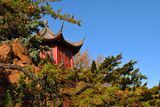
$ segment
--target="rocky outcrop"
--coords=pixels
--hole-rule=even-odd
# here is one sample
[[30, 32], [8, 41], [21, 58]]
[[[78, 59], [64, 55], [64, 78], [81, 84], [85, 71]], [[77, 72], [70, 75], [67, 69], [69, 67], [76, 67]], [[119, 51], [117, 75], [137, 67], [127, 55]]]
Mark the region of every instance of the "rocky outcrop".
[[9, 63], [14, 62], [14, 64], [23, 65], [27, 65], [32, 63], [28, 50], [23, 45], [19, 39], [15, 39], [12, 43], [5, 43], [0, 45], [0, 62], [3, 63], [1, 62]]
[[[12, 64], [17, 65], [24, 66], [32, 64], [32, 61], [28, 51], [25, 46], [23, 46], [22, 42], [18, 39], [16, 39], [10, 43], [4, 43], [1, 45], [0, 46], [0, 63]], [[18, 82], [20, 73], [18, 70], [4, 69], [6, 70], [2, 69], [0, 72], [3, 71], [7, 72], [8, 74], [8, 78], [11, 83], [15, 83]]]
[[4, 62], [6, 63], [7, 62], [10, 60], [11, 46], [9, 44], [5, 43], [4, 45], [3, 43], [0, 47], [0, 61], [1, 63]]
[[31, 64], [32, 63], [28, 50], [27, 51], [26, 47], [24, 47], [22, 43], [19, 41], [21, 40], [15, 39], [12, 44], [12, 50], [15, 56], [16, 56], [20, 59], [19, 62], [20, 60], [22, 64]]
[[[19, 69], [15, 69], [13, 66], [10, 70], [9, 66], [8, 68], [3, 67], [6, 65], [10, 65], [19, 66], [23, 68], [23, 66], [30, 65], [32, 65], [32, 61], [28, 51], [25, 46], [24, 47], [22, 43], [19, 39], [15, 39], [15, 40], [8, 42], [4, 42], [0, 44], [0, 65], [1, 63], [0, 72], [0, 105], [1, 107], [4, 106], [5, 99], [7, 91], [12, 85], [12, 84], [16, 84], [18, 82], [21, 71]], [[16, 104], [15, 107], [22, 107], [18, 104]], [[36, 71], [39, 71], [38, 67], [37, 66]]]

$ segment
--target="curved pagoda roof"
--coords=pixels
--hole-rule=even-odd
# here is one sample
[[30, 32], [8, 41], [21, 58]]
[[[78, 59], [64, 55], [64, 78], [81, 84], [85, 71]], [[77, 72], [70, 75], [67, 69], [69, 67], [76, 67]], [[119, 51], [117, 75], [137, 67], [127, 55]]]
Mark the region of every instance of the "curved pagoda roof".
[[60, 31], [56, 34], [55, 34], [50, 30], [48, 26], [45, 26], [39, 33], [39, 34], [42, 38], [42, 41], [46, 43], [48, 42], [52, 42], [52, 43], [56, 42], [64, 44], [64, 45], [70, 47], [73, 51], [74, 56], [80, 49], [82, 46], [84, 42], [84, 39], [78, 42], [73, 42], [65, 39], [62, 32], [63, 26], [62, 24]]

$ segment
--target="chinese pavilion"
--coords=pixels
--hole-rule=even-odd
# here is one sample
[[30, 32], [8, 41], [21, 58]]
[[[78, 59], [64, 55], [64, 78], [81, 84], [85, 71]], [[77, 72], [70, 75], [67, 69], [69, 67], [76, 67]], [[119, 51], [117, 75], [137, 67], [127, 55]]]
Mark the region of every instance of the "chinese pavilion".
[[50, 49], [45, 50], [43, 49], [40, 53], [40, 57], [41, 59], [45, 59], [49, 58], [53, 64], [63, 64], [65, 67], [72, 68], [74, 67], [73, 56], [77, 53], [78, 53], [83, 44], [84, 40], [84, 39], [79, 42], [72, 42], [65, 39], [62, 32], [63, 27], [63, 23], [60, 30], [57, 34], [55, 34], [50, 30], [48, 26], [45, 26], [39, 33], [39, 34], [42, 38], [42, 46], [46, 46]]

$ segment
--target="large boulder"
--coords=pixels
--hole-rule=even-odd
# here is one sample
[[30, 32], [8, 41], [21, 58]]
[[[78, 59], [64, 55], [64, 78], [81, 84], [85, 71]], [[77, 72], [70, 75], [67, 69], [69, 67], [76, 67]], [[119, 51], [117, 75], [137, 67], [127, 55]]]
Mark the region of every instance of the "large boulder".
[[28, 50], [27, 51], [26, 46], [25, 48], [19, 39], [15, 39], [12, 44], [12, 49], [14, 53], [14, 55], [18, 57], [22, 63], [23, 64], [31, 64], [32, 63]]
[[[19, 39], [15, 39], [15, 40], [9, 43], [4, 43], [1, 45], [0, 46], [0, 63], [13, 64], [21, 66], [31, 65], [32, 63], [32, 61], [28, 51], [25, 46], [24, 47], [22, 43]], [[8, 78], [11, 83], [17, 83], [19, 79], [20, 72], [18, 70], [10, 69], [2, 69], [2, 71], [3, 71], [7, 73], [8, 73]]]
[[1, 45], [0, 46], [0, 61], [1, 63], [4, 62], [6, 63], [7, 62], [10, 60], [11, 46], [9, 44], [5, 43]]

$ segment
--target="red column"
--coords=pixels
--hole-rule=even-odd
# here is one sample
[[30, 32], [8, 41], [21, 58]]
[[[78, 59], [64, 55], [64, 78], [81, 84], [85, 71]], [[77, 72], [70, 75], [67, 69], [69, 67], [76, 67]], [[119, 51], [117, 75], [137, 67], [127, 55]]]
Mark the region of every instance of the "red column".
[[55, 46], [53, 48], [53, 53], [54, 63], [57, 64], [58, 64], [58, 48], [59, 47]]
[[70, 61], [71, 65], [70, 63], [72, 69], [73, 67], [74, 69], [74, 65], [73, 54], [71, 53], [70, 59], [71, 57]]

